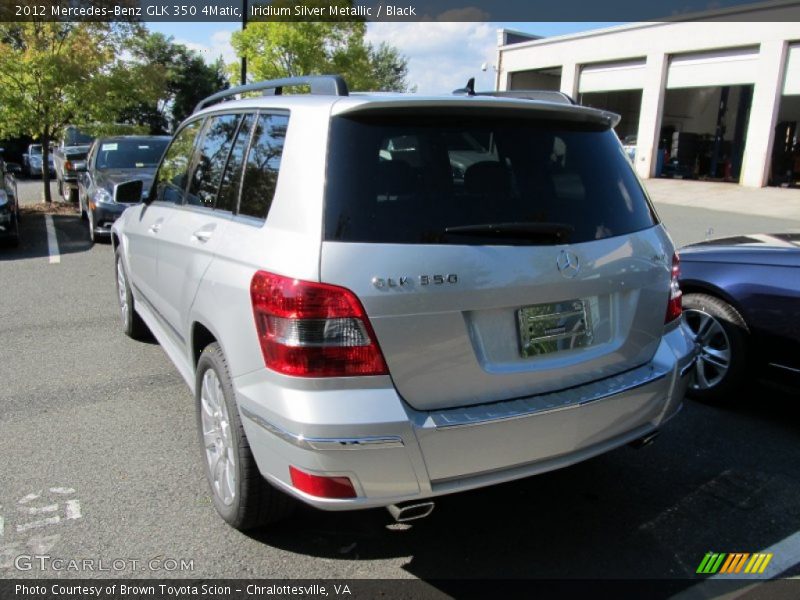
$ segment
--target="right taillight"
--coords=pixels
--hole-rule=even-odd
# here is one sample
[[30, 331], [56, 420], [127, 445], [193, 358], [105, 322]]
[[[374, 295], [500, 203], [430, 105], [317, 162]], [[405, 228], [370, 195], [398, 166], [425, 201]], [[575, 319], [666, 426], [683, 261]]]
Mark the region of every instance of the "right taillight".
[[67, 160], [64, 164], [64, 169], [67, 170], [73, 170], [73, 164], [71, 161]]
[[283, 374], [304, 377], [326, 377], [380, 375], [389, 373], [368, 318], [359, 300], [350, 290], [327, 284], [298, 280], [258, 270], [251, 280], [251, 299], [260, 344], [266, 367]]
[[670, 292], [665, 319], [665, 323], [670, 323], [680, 317], [682, 313], [682, 293], [679, 285], [680, 267], [680, 260], [677, 252], [673, 254], [672, 261], [671, 273]]

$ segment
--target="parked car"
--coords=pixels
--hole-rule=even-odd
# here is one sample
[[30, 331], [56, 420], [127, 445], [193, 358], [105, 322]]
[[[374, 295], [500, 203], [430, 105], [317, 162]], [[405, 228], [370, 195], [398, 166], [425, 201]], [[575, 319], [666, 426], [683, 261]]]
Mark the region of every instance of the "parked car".
[[[40, 177], [42, 173], [43, 150], [41, 144], [33, 144], [28, 146], [27, 153], [23, 154], [23, 167], [28, 177]], [[52, 176], [55, 172], [55, 164], [51, 148], [48, 158], [49, 171]]]
[[118, 184], [134, 180], [141, 180], [144, 188], [149, 189], [159, 161], [170, 140], [170, 136], [117, 136], [96, 139], [91, 147], [87, 157], [87, 169], [78, 175], [78, 212], [87, 222], [90, 238], [94, 242], [98, 236], [108, 237], [113, 223], [127, 207], [141, 201], [141, 194], [128, 195], [124, 193], [127, 188], [118, 188]]
[[19, 211], [16, 181], [14, 174], [20, 172], [19, 165], [12, 165], [5, 163], [2, 157], [3, 149], [0, 147], [0, 242], [16, 247], [19, 243]]
[[625, 136], [622, 142], [624, 150], [630, 161], [634, 163], [636, 158], [637, 144], [637, 140], [638, 136], [635, 134]]
[[[142, 204], [126, 210], [111, 228], [123, 331], [134, 338], [150, 329], [194, 393], [203, 461], [217, 512], [235, 528], [253, 527], [286, 516], [295, 498], [326, 511], [386, 507], [400, 521], [429, 515], [435, 496], [520, 478], [569, 465], [629, 443], [646, 444], [680, 407], [694, 359], [694, 344], [680, 324], [681, 309], [673, 245], [612, 132], [617, 115], [571, 104], [503, 97], [502, 93], [440, 96], [348, 94], [345, 81], [334, 75], [256, 83], [220, 92], [203, 101], [177, 131], [160, 164], [151, 191]], [[489, 140], [485, 159], [470, 165], [459, 182], [451, 165], [449, 144], [468, 138]], [[283, 95], [284, 86], [310, 85], [311, 95]], [[384, 151], [397, 146], [414, 150], [397, 157]], [[257, 97], [229, 100], [242, 92], [263, 92]]]
[[82, 132], [76, 126], [69, 126], [65, 129], [63, 137], [53, 154], [54, 158], [58, 192], [63, 199], [72, 202], [78, 201], [78, 174], [86, 169], [86, 159], [93, 137]]
[[796, 233], [746, 235], [707, 241], [685, 247], [680, 252], [682, 262], [680, 282], [683, 293], [685, 324], [695, 338], [701, 350], [695, 369], [695, 379], [688, 393], [698, 399], [716, 402], [729, 401], [753, 371], [789, 381], [800, 382], [800, 248], [800, 234]]

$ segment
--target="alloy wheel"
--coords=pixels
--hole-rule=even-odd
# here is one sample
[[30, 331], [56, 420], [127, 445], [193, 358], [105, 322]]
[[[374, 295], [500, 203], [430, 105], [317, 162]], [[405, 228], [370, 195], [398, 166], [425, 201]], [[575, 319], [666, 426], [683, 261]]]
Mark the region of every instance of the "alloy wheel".
[[695, 367], [695, 379], [691, 385], [693, 389], [700, 390], [710, 389], [718, 385], [725, 377], [730, 366], [731, 356], [731, 345], [730, 340], [722, 324], [712, 315], [697, 309], [684, 309], [684, 315], [685, 323], [699, 348], [700, 352]]
[[201, 416], [203, 443], [207, 462], [214, 492], [222, 503], [227, 506], [232, 505], [236, 496], [236, 455], [232, 440], [231, 423], [225, 401], [221, 383], [215, 371], [209, 367], [203, 375], [200, 398], [201, 404]]

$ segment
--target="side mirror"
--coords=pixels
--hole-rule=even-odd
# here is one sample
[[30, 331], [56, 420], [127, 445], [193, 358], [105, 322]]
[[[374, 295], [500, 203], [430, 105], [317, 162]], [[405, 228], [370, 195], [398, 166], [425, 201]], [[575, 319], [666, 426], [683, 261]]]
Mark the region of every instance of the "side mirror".
[[120, 203], [137, 203], [143, 200], [143, 180], [132, 180], [122, 183], [116, 184], [114, 187], [114, 201]]

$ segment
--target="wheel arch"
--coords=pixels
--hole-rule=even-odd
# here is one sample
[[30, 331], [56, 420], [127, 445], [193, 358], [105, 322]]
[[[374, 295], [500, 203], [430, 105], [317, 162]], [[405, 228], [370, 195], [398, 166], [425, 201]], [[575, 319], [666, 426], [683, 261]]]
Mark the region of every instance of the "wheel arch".
[[680, 289], [684, 295], [691, 294], [703, 294], [716, 297], [730, 305], [742, 318], [745, 324], [747, 333], [751, 332], [748, 320], [747, 315], [738, 301], [730, 294], [722, 288], [717, 286], [710, 282], [692, 279], [680, 280]]
[[196, 370], [199, 359], [203, 349], [215, 341], [222, 346], [218, 336], [200, 320], [196, 320], [192, 323], [190, 331], [191, 365], [193, 370]]

